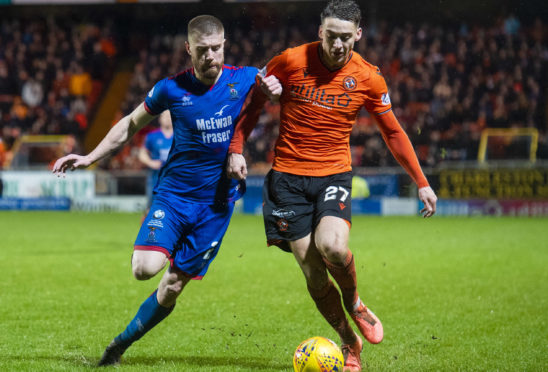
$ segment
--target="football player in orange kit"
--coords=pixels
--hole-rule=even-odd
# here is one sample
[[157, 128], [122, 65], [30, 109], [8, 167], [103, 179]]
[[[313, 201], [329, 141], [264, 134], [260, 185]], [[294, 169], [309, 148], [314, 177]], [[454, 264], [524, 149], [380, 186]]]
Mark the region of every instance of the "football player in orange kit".
[[[331, 0], [322, 12], [319, 30], [319, 41], [289, 49], [272, 59], [266, 66], [266, 74], [276, 76], [284, 87], [280, 98], [281, 121], [272, 170], [266, 176], [263, 192], [264, 205], [263, 212], [268, 243], [293, 253], [305, 276], [309, 292], [321, 314], [340, 336], [345, 363], [344, 371], [361, 371], [362, 340], [354, 331], [347, 320], [343, 306], [368, 342], [375, 344], [383, 340], [383, 328], [381, 322], [364, 304], [358, 295], [354, 259], [348, 247], [348, 241], [351, 218], [351, 157], [349, 141], [351, 131], [362, 106], [375, 118], [383, 137], [392, 153], [419, 187], [418, 196], [425, 206], [421, 212], [426, 218], [435, 214], [437, 198], [422, 171], [410, 141], [392, 111], [386, 83], [378, 68], [370, 64], [351, 49], [362, 36], [360, 7], [352, 0]], [[246, 160], [242, 157], [243, 143], [255, 125], [260, 105], [251, 104], [239, 122], [230, 146], [227, 173], [238, 180], [247, 176]], [[328, 272], [338, 284], [339, 292], [329, 277]]]

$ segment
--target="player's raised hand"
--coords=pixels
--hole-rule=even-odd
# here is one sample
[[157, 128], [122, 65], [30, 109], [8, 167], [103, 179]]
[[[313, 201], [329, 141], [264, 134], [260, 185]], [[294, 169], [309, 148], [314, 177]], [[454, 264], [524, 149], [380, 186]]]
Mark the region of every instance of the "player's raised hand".
[[425, 187], [419, 188], [418, 192], [419, 198], [424, 204], [424, 208], [420, 211], [424, 218], [428, 218], [435, 214], [436, 208], [437, 197], [431, 187]]
[[52, 172], [59, 177], [63, 174], [68, 170], [74, 171], [75, 169], [84, 168], [88, 167], [91, 163], [87, 157], [79, 155], [73, 154], [68, 155], [61, 158], [56, 161], [53, 167]]
[[235, 153], [231, 153], [228, 155], [227, 168], [227, 174], [229, 178], [233, 178], [238, 180], [242, 180], [246, 178], [247, 174], [247, 167], [245, 159], [243, 155]]
[[260, 71], [257, 75], [259, 80], [261, 89], [266, 96], [273, 102], [278, 102], [281, 96], [283, 90], [282, 86], [279, 81], [275, 76], [272, 75], [265, 77]]

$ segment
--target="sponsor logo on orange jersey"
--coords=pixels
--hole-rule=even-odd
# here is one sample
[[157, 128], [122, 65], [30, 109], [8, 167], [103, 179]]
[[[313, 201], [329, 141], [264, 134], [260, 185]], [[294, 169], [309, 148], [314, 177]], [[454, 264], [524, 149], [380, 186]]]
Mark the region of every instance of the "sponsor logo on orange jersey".
[[328, 109], [332, 109], [334, 107], [348, 107], [353, 99], [346, 93], [343, 93], [338, 95], [326, 94], [326, 90], [317, 87], [303, 84], [299, 86], [293, 84], [290, 91], [292, 96], [302, 101], [315, 103], [315, 104]]

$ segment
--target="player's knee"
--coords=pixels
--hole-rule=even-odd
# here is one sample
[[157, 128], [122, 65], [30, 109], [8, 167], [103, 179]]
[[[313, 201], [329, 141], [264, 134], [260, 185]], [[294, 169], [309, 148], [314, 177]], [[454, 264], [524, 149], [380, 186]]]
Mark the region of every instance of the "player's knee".
[[162, 253], [156, 252], [135, 251], [132, 258], [132, 270], [134, 277], [138, 280], [147, 280], [151, 278], [157, 274], [165, 265], [167, 258]]
[[134, 276], [137, 280], [146, 280], [151, 278], [152, 276], [149, 269], [148, 268], [149, 264], [148, 266], [147, 262], [142, 255], [134, 253], [133, 257], [132, 258], [132, 272]]
[[155, 272], [151, 272], [145, 265], [135, 265], [132, 267], [132, 271], [134, 276], [137, 280], [147, 280], [151, 278], [156, 274]]
[[322, 239], [321, 241], [317, 242], [318, 248], [324, 258], [328, 261], [336, 264], [345, 262], [346, 257], [348, 250], [346, 239], [345, 239], [334, 234], [330, 238], [326, 239]]
[[159, 303], [164, 306], [170, 306], [174, 305], [178, 297], [181, 293], [184, 287], [186, 282], [183, 280], [178, 280], [174, 281], [161, 281], [159, 288]]
[[182, 292], [184, 286], [182, 280], [178, 280], [178, 281], [171, 283], [165, 286], [166, 296], [171, 298], [176, 297]]

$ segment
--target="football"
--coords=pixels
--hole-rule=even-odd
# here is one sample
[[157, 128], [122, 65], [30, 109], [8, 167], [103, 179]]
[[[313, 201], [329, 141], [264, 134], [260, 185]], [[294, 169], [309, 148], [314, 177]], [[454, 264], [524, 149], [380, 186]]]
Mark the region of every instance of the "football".
[[340, 348], [332, 340], [322, 337], [312, 337], [302, 342], [297, 348], [294, 354], [293, 360], [294, 372], [318, 372], [343, 371], [344, 360]]

